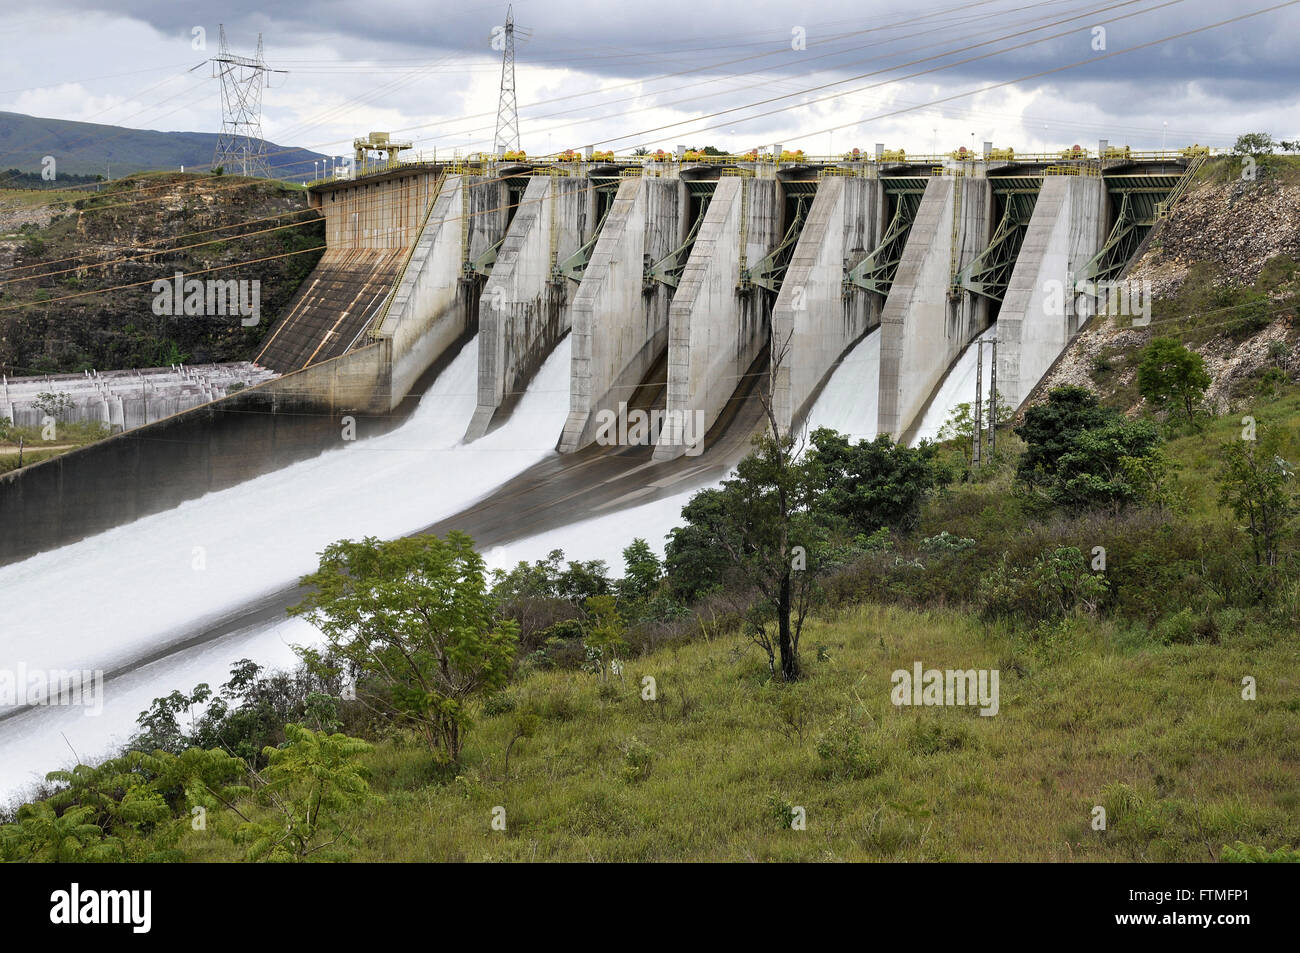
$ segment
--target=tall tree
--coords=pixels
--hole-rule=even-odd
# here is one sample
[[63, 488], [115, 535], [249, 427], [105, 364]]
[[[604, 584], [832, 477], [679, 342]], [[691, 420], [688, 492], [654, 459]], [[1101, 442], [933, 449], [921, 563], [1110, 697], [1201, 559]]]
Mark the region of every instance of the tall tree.
[[1256, 424], [1255, 440], [1233, 440], [1221, 447], [1220, 489], [1219, 502], [1243, 521], [1251, 542], [1256, 565], [1276, 566], [1279, 543], [1289, 530], [1297, 510], [1294, 469], [1280, 454], [1282, 449], [1282, 431], [1261, 421]]
[[1073, 439], [1079, 432], [1103, 426], [1115, 418], [1114, 412], [1100, 405], [1096, 395], [1082, 387], [1068, 385], [1055, 388], [1049, 392], [1047, 400], [1030, 408], [1025, 412], [1024, 421], [1014, 432], [1028, 445], [1018, 465], [1017, 476], [1023, 483], [1035, 484], [1050, 479], [1055, 473], [1059, 459], [1073, 444]]
[[[321, 555], [320, 568], [300, 581], [313, 590], [289, 613], [305, 617], [323, 633], [334, 655], [349, 664], [358, 677], [357, 698], [420, 730], [430, 745], [452, 760], [458, 759], [469, 722], [466, 704], [473, 697], [491, 693], [506, 683], [517, 642], [516, 623], [496, 620], [484, 576], [484, 565], [469, 536], [454, 531], [444, 540], [430, 534], [384, 542], [374, 538], [332, 543]], [[323, 664], [319, 652], [302, 650], [309, 667]]]

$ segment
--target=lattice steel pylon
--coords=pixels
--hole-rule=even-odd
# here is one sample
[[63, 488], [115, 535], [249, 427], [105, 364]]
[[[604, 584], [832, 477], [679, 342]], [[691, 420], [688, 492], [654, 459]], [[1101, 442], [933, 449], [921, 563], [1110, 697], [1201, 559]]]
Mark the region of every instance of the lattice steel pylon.
[[503, 31], [498, 35], [494, 29], [494, 39], [499, 35], [503, 44], [503, 58], [498, 109], [493, 150], [499, 154], [503, 149], [507, 151], [518, 151], [520, 147], [515, 81], [515, 29], [512, 6], [509, 6]]
[[287, 72], [269, 69], [264, 62], [262, 36], [258, 35], [256, 55], [252, 58], [235, 55], [229, 50], [223, 25], [221, 25], [219, 55], [212, 58], [213, 76], [221, 79], [223, 122], [214, 153], [212, 168], [222, 167], [227, 173], [270, 177], [261, 125], [261, 92], [269, 83], [269, 72]]

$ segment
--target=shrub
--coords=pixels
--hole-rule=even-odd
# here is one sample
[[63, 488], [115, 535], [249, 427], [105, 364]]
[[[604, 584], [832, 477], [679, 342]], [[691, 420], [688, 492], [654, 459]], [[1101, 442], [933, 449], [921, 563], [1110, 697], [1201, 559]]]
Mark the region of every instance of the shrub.
[[862, 779], [877, 773], [883, 768], [883, 759], [878, 752], [868, 750], [861, 727], [844, 720], [835, 723], [819, 735], [815, 744], [815, 750], [821, 762], [824, 775], [831, 778]]

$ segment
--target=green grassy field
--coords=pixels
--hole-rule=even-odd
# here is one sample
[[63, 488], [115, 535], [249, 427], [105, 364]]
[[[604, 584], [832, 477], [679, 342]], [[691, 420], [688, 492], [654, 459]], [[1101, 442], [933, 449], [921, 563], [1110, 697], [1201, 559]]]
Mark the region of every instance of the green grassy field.
[[[1300, 847], [1300, 647], [1294, 618], [1227, 607], [1196, 608], [1216, 620], [1212, 638], [1179, 638], [1130, 614], [1078, 615], [1050, 625], [985, 623], [946, 592], [917, 583], [906, 594], [953, 608], [907, 608], [843, 595], [826, 601], [802, 637], [805, 679], [789, 686], [770, 680], [764, 655], [736, 632], [701, 624], [695, 638], [627, 661], [621, 677], [557, 670], [528, 670], [478, 714], [459, 767], [441, 766], [420, 742], [398, 735], [381, 740], [364, 759], [378, 801], [350, 814], [357, 860], [788, 860], [1211, 861], [1237, 841], [1271, 849]], [[1116, 520], [1026, 522], [1009, 489], [1018, 440], [1007, 434], [1004, 465], [927, 506], [919, 536], [948, 526], [996, 548], [1026, 539], [1031, 550], [1056, 533], [1134, 533], [1133, 554], [1116, 538], [1107, 575], [1139, 607], [1153, 598], [1167, 615], [1182, 609], [1176, 589], [1133, 596], [1123, 578], [1141, 572], [1142, 587], [1160, 586], [1148, 563], [1161, 562], [1160, 537]], [[1237, 434], [1238, 418], [1225, 417], [1169, 442], [1180, 485], [1179, 521], [1218, 549], [1241, 545], [1215, 501], [1216, 447]], [[1000, 677], [1000, 711], [986, 718], [976, 708], [894, 706], [890, 674], [920, 661], [926, 669], [997, 669]], [[1289, 429], [1289, 452], [1300, 450], [1300, 394], [1291, 389], [1248, 409]], [[195, 833], [182, 845], [190, 859], [238, 859], [240, 850], [222, 838]], [[938, 587], [958, 569], [938, 564], [916, 572]], [[803, 809], [807, 829], [792, 829], [795, 807]], [[1096, 807], [1106, 811], [1106, 830], [1093, 829]], [[654, 678], [656, 698], [642, 698], [645, 677]], [[504, 808], [505, 830], [492, 828], [495, 808]], [[1250, 677], [1258, 695], [1245, 700], [1242, 680]], [[987, 562], [977, 548], [959, 559]]]
[[[863, 607], [812, 624], [805, 637], [808, 678], [788, 688], [769, 681], [761, 654], [737, 636], [716, 637], [630, 661], [620, 679], [573, 672], [533, 673], [496, 702], [515, 710], [480, 717], [458, 770], [440, 769], [422, 747], [390, 740], [365, 758], [379, 802], [355, 813], [357, 860], [1112, 860], [1211, 860], [1236, 840], [1273, 847], [1300, 844], [1300, 663], [1294, 639], [1227, 638], [1221, 645], [1165, 646], [1122, 639], [1105, 623], [1077, 621], [1051, 640], [1035, 643], [955, 614]], [[889, 700], [891, 672], [917, 661], [938, 668], [999, 668], [1000, 713], [983, 718], [973, 708], [895, 707]], [[237, 859], [238, 851], [224, 840], [194, 833], [184, 846], [191, 859]], [[537, 714], [536, 730], [506, 753], [522, 711]], [[1242, 700], [1241, 679], [1257, 679], [1258, 700]], [[1092, 830], [1092, 811], [1106, 807], [1108, 830]], [[642, 700], [642, 678], [656, 681], [657, 700]], [[806, 811], [806, 830], [791, 829], [793, 807]], [[490, 825], [497, 806], [505, 808], [505, 832]]]

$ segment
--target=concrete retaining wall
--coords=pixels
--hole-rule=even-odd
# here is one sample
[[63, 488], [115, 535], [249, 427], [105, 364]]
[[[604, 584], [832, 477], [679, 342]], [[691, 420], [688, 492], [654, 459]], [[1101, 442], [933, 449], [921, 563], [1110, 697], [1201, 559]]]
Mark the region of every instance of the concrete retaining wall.
[[438, 174], [433, 168], [408, 169], [366, 181], [334, 183], [309, 192], [311, 204], [324, 217], [327, 250], [283, 312], [254, 361], [283, 374], [344, 354], [383, 304], [418, 233], [434, 195]]
[[774, 411], [781, 426], [788, 429], [803, 418], [828, 375], [846, 351], [881, 320], [879, 298], [859, 288], [842, 294], [846, 264], [855, 264], [877, 245], [884, 227], [885, 202], [878, 179], [826, 177], [820, 183], [774, 307], [772, 317], [772, 370]]
[[1100, 248], [1106, 237], [1108, 196], [1100, 177], [1074, 176], [1046, 176], [998, 316], [998, 357], [997, 386], [1004, 402], [1018, 409], [1078, 330], [1072, 277]]
[[645, 260], [657, 261], [685, 240], [686, 187], [678, 178], [634, 178], [621, 184], [572, 304], [572, 364], [570, 414], [557, 449], [571, 452], [595, 440], [596, 414], [603, 409], [617, 412], [618, 401], [627, 399], [666, 347], [671, 288], [658, 282], [646, 290], [643, 280]]
[[716, 420], [744, 374], [766, 344], [770, 328], [766, 294], [760, 288], [738, 291], [742, 205], [747, 199], [746, 260], [753, 264], [771, 251], [782, 233], [782, 212], [776, 179], [759, 180], [728, 176], [719, 179], [670, 306], [669, 323], [667, 403], [664, 427], [653, 457], [657, 460], [669, 460], [688, 452], [697, 453], [704, 435]]
[[[913, 426], [938, 385], [968, 343], [988, 326], [989, 320], [988, 300], [968, 293], [950, 295], [954, 253], [958, 270], [986, 248], [992, 229], [993, 199], [987, 178], [944, 176], [929, 180], [881, 317], [880, 394], [878, 432], [900, 440]], [[953, 214], [959, 215], [954, 243]], [[960, 192], [960, 208], [954, 208], [956, 193]]]

